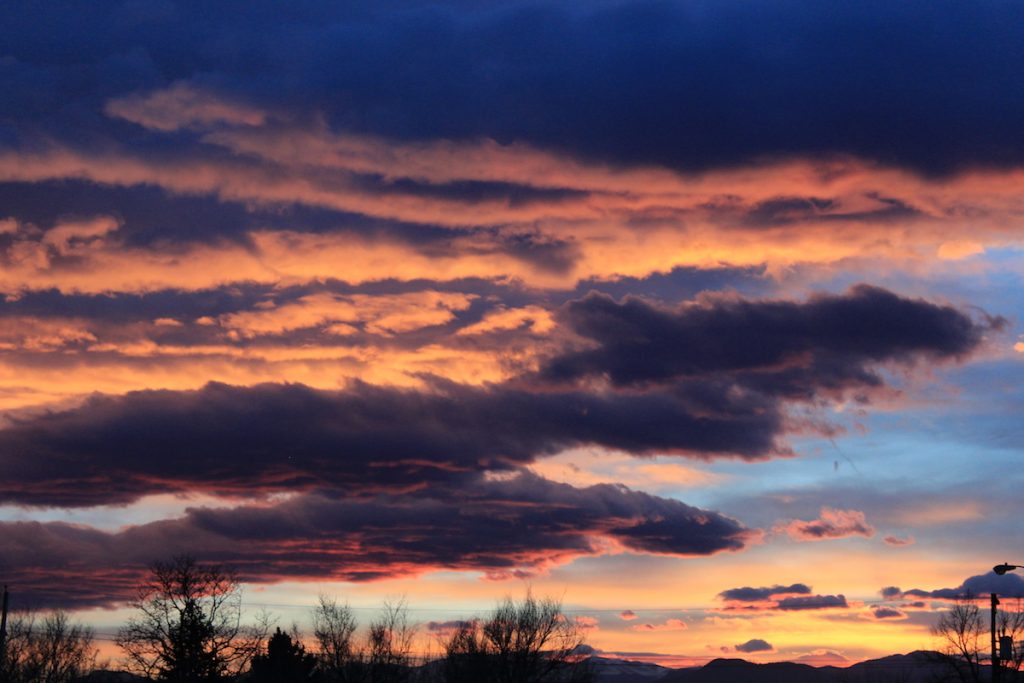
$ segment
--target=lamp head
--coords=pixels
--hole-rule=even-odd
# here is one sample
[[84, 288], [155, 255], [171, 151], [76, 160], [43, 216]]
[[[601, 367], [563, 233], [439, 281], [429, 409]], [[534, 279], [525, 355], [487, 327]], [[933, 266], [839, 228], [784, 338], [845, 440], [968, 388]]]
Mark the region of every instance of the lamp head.
[[1001, 576], [1012, 570], [1017, 568], [1017, 566], [1003, 563], [1005, 564], [996, 565], [993, 570], [996, 574]]

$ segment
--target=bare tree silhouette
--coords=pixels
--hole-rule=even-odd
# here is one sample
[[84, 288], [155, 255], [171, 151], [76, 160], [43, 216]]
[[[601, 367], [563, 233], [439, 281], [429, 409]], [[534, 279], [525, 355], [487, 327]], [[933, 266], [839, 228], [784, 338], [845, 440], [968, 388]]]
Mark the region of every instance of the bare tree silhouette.
[[373, 683], [404, 683], [411, 679], [412, 647], [417, 628], [409, 622], [405, 600], [395, 602], [385, 602], [381, 614], [372, 621], [369, 627], [367, 650], [367, 669], [369, 681]]
[[[932, 631], [940, 641], [939, 657], [953, 679], [965, 683], [979, 683], [990, 680], [990, 673], [982, 667], [989, 663], [990, 638], [987, 612], [982, 609], [976, 596], [966, 595], [959, 599], [942, 615]], [[1018, 598], [1012, 603], [1003, 602], [1013, 607], [999, 610], [997, 621], [997, 631], [1002, 635], [1008, 635], [1016, 644], [1024, 634], [1024, 600]], [[1015, 649], [1013, 660], [1000, 662], [1005, 672], [1017, 672], [1024, 662], [1024, 654], [1018, 645]]]
[[355, 642], [355, 636], [358, 626], [356, 619], [348, 605], [340, 605], [335, 598], [321, 594], [313, 611], [313, 625], [316, 648], [317, 667], [323, 678], [330, 683], [354, 683], [361, 678], [361, 655]]
[[322, 679], [330, 683], [404, 683], [422, 678], [426, 673], [414, 665], [412, 653], [417, 626], [410, 623], [405, 601], [385, 602], [381, 612], [369, 625], [365, 638], [357, 638], [358, 625], [348, 605], [341, 605], [333, 598], [321, 595], [313, 613], [314, 633], [317, 645], [318, 670]]
[[40, 618], [30, 613], [16, 615], [10, 622], [4, 661], [0, 662], [0, 679], [6, 683], [67, 683], [86, 674], [94, 668], [97, 654], [91, 629], [72, 622], [64, 611], [55, 611]]
[[981, 668], [982, 654], [986, 645], [984, 620], [977, 601], [969, 596], [955, 602], [940, 618], [931, 631], [941, 642], [939, 653], [942, 660], [956, 679], [965, 683], [981, 683]]
[[243, 671], [260, 648], [268, 629], [266, 622], [250, 628], [241, 624], [241, 588], [233, 574], [216, 566], [200, 565], [190, 556], [178, 556], [169, 561], [153, 563], [149, 576], [139, 588], [136, 598], [130, 603], [138, 612], [118, 633], [116, 642], [126, 654], [129, 669], [160, 680], [187, 683], [218, 681]]
[[562, 611], [560, 603], [548, 598], [539, 600], [529, 594], [519, 602], [506, 598], [486, 619], [471, 621], [459, 628], [446, 643], [443, 670], [446, 683], [468, 683], [476, 681], [491, 681], [495, 683], [584, 683], [594, 679], [586, 662], [574, 654], [584, 641], [581, 631]]

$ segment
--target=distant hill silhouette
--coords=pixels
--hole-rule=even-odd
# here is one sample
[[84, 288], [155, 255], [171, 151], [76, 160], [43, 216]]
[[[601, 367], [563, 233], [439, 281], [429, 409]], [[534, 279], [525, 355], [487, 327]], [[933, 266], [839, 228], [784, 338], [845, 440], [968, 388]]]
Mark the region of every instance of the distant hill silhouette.
[[[846, 668], [830, 666], [818, 667], [792, 662], [783, 662], [759, 664], [736, 658], [718, 658], [701, 667], [673, 669], [647, 662], [604, 656], [593, 656], [588, 659], [597, 677], [597, 683], [932, 683], [943, 680], [949, 672], [940, 661], [937, 652], [916, 651], [906, 654], [898, 654], [858, 663]], [[147, 679], [123, 672], [96, 671], [80, 679], [75, 683], [149, 683]]]
[[816, 683], [833, 680], [830, 676], [833, 667], [816, 668], [808, 665], [789, 662], [758, 664], [741, 659], [720, 658], [712, 661], [700, 668], [679, 670], [668, 673], [658, 683], [701, 683], [714, 681], [716, 683], [746, 682], [755, 683]]
[[651, 663], [610, 657], [593, 656], [587, 659], [596, 674], [599, 683], [654, 683], [665, 679], [666, 675], [672, 673], [676, 670]]
[[[728, 658], [715, 659], [702, 667], [679, 669], [667, 669], [635, 662], [622, 662], [628, 666], [614, 666], [608, 657], [594, 663], [599, 683], [932, 683], [943, 678], [949, 672], [940, 661], [937, 652], [916, 651], [908, 654], [898, 654], [858, 663], [846, 668], [830, 666], [818, 667], [792, 662], [757, 664], [742, 659]], [[663, 674], [658, 674], [657, 669], [662, 669]]]
[[96, 670], [80, 678], [76, 679], [75, 683], [149, 683], [149, 679], [126, 672], [120, 671], [100, 670]]

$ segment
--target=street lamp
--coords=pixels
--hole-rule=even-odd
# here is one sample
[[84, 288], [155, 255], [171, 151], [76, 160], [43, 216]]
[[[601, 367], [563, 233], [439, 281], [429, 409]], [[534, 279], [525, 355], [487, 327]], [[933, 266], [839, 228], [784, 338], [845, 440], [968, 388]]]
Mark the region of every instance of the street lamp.
[[[1012, 659], [1012, 637], [1008, 636], [999, 637], [999, 649], [997, 653], [996, 638], [996, 617], [998, 601], [997, 595], [993, 592], [991, 596], [991, 628], [993, 680], [997, 681], [1000, 676], [1000, 659]], [[1011, 571], [1024, 568], [1024, 565], [1015, 565], [1006, 563], [993, 566], [993, 572], [1001, 577]]]

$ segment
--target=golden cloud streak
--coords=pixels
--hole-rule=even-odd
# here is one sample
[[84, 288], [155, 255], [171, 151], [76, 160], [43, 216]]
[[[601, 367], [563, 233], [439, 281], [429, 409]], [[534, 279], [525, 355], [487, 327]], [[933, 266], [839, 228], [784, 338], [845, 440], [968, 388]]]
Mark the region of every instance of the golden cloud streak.
[[[925, 264], [967, 258], [994, 247], [1021, 245], [1024, 171], [974, 172], [944, 179], [928, 179], [852, 159], [826, 161], [790, 160], [688, 176], [657, 168], [620, 168], [586, 163], [519, 145], [502, 146], [492, 141], [403, 143], [331, 132], [324, 125], [304, 126], [278, 121], [269, 114], [177, 86], [170, 91], [115, 101], [108, 111], [159, 131], [186, 128], [201, 133], [192, 155], [163, 159], [114, 150], [98, 153], [55, 147], [44, 152], [0, 154], [0, 181], [32, 182], [77, 179], [113, 186], [158, 186], [173, 194], [211, 196], [252, 206], [303, 205], [459, 230], [441, 247], [427, 248], [401, 239], [260, 229], [248, 233], [249, 243], [127, 246], [117, 238], [117, 221], [101, 215], [84, 224], [62, 224], [45, 231], [4, 219], [0, 232], [13, 236], [0, 277], [3, 292], [48, 288], [79, 292], [149, 291], [167, 288], [193, 290], [240, 282], [279, 284], [338, 278], [356, 283], [395, 278], [451, 279], [472, 277], [518, 279], [532, 286], [568, 288], [587, 278], [641, 277], [678, 267], [765, 266], [772, 270], [799, 264], [828, 264], [859, 259]], [[557, 267], [509, 248], [509, 242], [526, 238], [540, 245], [565, 247], [565, 262]], [[521, 199], [473, 191], [472, 183], [502, 183], [551, 192]], [[470, 188], [452, 192], [451, 183], [470, 183]], [[358, 179], [360, 174], [376, 177], [376, 185]], [[971, 228], [971, 240], [962, 239], [965, 225]]]

